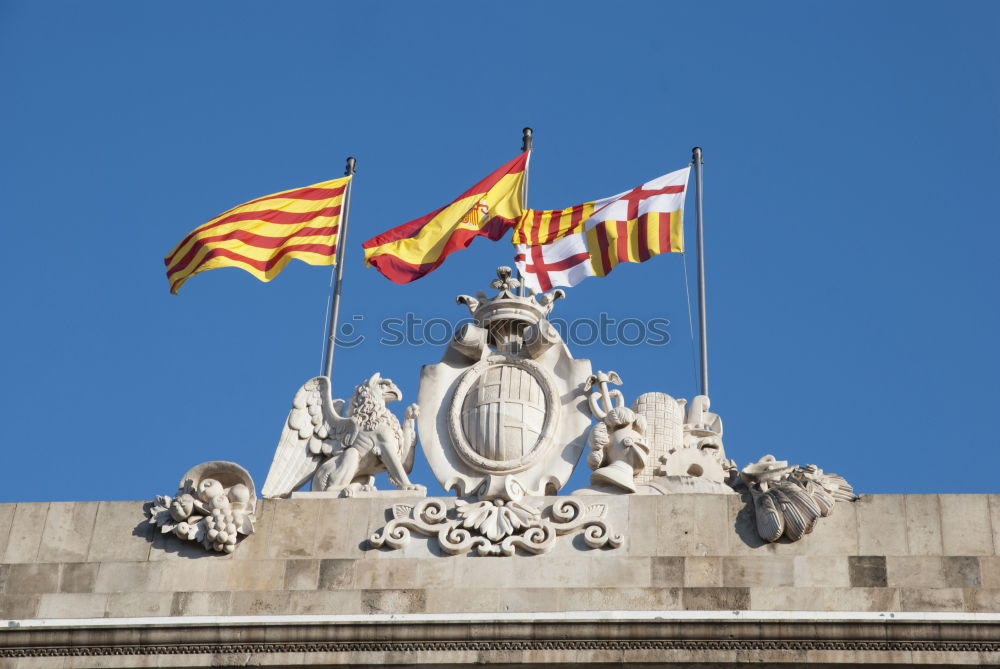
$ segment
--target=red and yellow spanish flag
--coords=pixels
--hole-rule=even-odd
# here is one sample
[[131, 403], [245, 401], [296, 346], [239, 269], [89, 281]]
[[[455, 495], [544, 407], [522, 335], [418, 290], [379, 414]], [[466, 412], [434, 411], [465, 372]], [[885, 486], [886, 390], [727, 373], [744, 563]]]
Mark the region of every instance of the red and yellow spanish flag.
[[451, 203], [422, 217], [401, 225], [364, 242], [365, 261], [395, 283], [407, 283], [418, 279], [437, 268], [451, 252], [467, 248], [475, 237], [484, 236], [497, 242], [522, 215], [522, 193], [529, 153], [525, 152], [501, 167], [468, 190]]
[[223, 267], [236, 267], [246, 270], [262, 281], [269, 281], [283, 269], [290, 259], [296, 258], [313, 265], [334, 265], [344, 193], [351, 177], [345, 177], [261, 197], [231, 209], [207, 222], [186, 236], [165, 258], [171, 293], [175, 294], [187, 279], [202, 271]]

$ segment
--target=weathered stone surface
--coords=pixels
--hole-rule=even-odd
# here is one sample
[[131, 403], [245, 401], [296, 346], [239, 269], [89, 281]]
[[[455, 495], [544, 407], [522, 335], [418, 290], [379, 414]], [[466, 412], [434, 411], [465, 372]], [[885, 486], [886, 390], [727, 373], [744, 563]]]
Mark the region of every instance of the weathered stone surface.
[[86, 561], [97, 562], [142, 561], [149, 558], [152, 538], [156, 528], [150, 526], [144, 516], [141, 503], [100, 502]]
[[158, 564], [149, 562], [135, 562], [113, 563], [100, 563], [99, 569], [93, 591], [104, 593], [139, 593], [155, 591], [159, 587], [160, 573]]
[[670, 587], [652, 587], [648, 588], [595, 589], [591, 588], [572, 588], [559, 590], [558, 610], [569, 611], [577, 611], [638, 610], [642, 609], [657, 610], [679, 610], [683, 608], [681, 597], [682, 588]]
[[811, 587], [850, 587], [849, 556], [797, 556], [793, 558], [794, 582], [796, 586]]
[[98, 508], [98, 502], [54, 503], [50, 503], [39, 548], [39, 559], [60, 562], [82, 561], [86, 559]]
[[945, 555], [994, 555], [994, 543], [992, 539], [992, 527], [987, 496], [982, 495], [940, 495], [943, 550]]
[[727, 587], [738, 586], [791, 586], [794, 582], [794, 570], [792, 557], [769, 555], [749, 557], [729, 557], [723, 558], [723, 585]]
[[287, 614], [291, 608], [290, 604], [293, 592], [285, 591], [240, 591], [232, 593], [231, 604], [229, 614], [242, 616], [251, 615], [280, 615]]
[[174, 592], [171, 596], [170, 616], [216, 616], [225, 615], [229, 613], [233, 593], [227, 592]]
[[684, 556], [727, 555], [732, 531], [732, 527], [720, 521], [727, 516], [730, 495], [694, 494], [666, 495], [658, 505], [656, 554]]
[[342, 590], [351, 589], [355, 582], [355, 575], [356, 561], [345, 559], [325, 559], [320, 561], [318, 588], [322, 590]]
[[1000, 588], [1000, 557], [988, 556], [988, 557], [978, 557], [981, 582], [981, 586], [985, 588]]
[[905, 519], [908, 554], [913, 555], [943, 555], [943, 545], [941, 529], [941, 515], [939, 495], [908, 495], [904, 497], [905, 513]]
[[994, 545], [994, 554], [1000, 555], [1000, 495], [987, 495], [988, 501], [988, 506], [991, 522]]
[[959, 588], [900, 588], [899, 593], [901, 610], [908, 611], [945, 611], [956, 612], [965, 610], [964, 591]]
[[886, 587], [888, 583], [887, 574], [886, 557], [881, 555], [874, 556], [848, 556], [848, 570], [851, 587]]
[[105, 615], [109, 617], [117, 617], [124, 618], [131, 617], [164, 616], [170, 615], [173, 597], [173, 593], [123, 592], [113, 592], [108, 595]]
[[13, 564], [8, 566], [5, 581], [5, 592], [11, 594], [52, 593], [58, 591], [60, 565], [47, 563], [40, 564]]
[[426, 591], [411, 589], [390, 589], [386, 590], [360, 590], [362, 613], [420, 613], [426, 611]]
[[5, 555], [11, 528], [16, 510], [16, 504], [0, 504], [0, 562], [5, 562], [2, 558]]
[[682, 587], [685, 583], [685, 558], [678, 556], [658, 556], [651, 559], [651, 569], [650, 586], [661, 588], [668, 587]]
[[287, 590], [314, 590], [318, 587], [319, 578], [320, 560], [310, 559], [308, 560], [289, 560], [285, 562], [284, 587]]
[[682, 586], [687, 587], [721, 587], [723, 583], [723, 557], [705, 557], [689, 556], [684, 558], [684, 580]]
[[38, 618], [99, 618], [104, 616], [107, 607], [108, 595], [104, 593], [58, 593], [56, 594], [44, 594], [40, 596], [38, 609], [36, 614]]
[[0, 597], [0, 611], [5, 618], [12, 619], [28, 619], [36, 617], [39, 603], [40, 596], [36, 595], [2, 594]]
[[682, 590], [683, 607], [688, 610], [746, 610], [750, 608], [750, 589], [745, 587], [723, 587], [721, 588], [686, 588]]
[[8, 534], [3, 560], [6, 563], [15, 563], [34, 562], [37, 557], [49, 504], [45, 503], [37, 504], [20, 504], [16, 505]]
[[903, 495], [862, 495], [855, 504], [857, 514], [859, 533], [859, 542], [858, 549], [860, 555], [907, 555], [907, 533]]
[[84, 593], [93, 592], [96, 584], [98, 571], [100, 567], [100, 563], [66, 563], [61, 566], [59, 591], [70, 593]]

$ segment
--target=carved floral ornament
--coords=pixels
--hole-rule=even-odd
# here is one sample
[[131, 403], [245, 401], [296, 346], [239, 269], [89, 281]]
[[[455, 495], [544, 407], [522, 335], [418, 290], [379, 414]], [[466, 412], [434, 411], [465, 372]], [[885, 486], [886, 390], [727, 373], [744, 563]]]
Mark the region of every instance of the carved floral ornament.
[[619, 548], [624, 542], [624, 536], [614, 533], [605, 520], [607, 505], [566, 496], [548, 507], [545, 517], [540, 509], [522, 500], [506, 502], [502, 499], [482, 500], [471, 503], [456, 499], [454, 508], [450, 509], [444, 500], [431, 498], [414, 505], [398, 504], [392, 507], [393, 519], [369, 539], [373, 547], [399, 549], [410, 543], [412, 532], [436, 538], [439, 547], [448, 554], [458, 554], [474, 550], [480, 555], [512, 556], [519, 549], [532, 554], [545, 553], [553, 547], [558, 536], [582, 530], [585, 544], [590, 548]]
[[[724, 451], [722, 420], [704, 395], [681, 400], [661, 392], [647, 392], [627, 405], [617, 372], [593, 371], [589, 360], [575, 358], [547, 318], [564, 290], [521, 296], [510, 268], [501, 267], [494, 282], [495, 297], [459, 295], [457, 302], [468, 308], [473, 320], [458, 326], [439, 363], [422, 367], [417, 402], [406, 407], [402, 422], [386, 405], [404, 398], [400, 388], [377, 372], [357, 386], [349, 399], [333, 399], [328, 377], [311, 378], [296, 392], [262, 491], [264, 497], [426, 497], [426, 487], [410, 482], [417, 440], [440, 486], [459, 497], [390, 504], [391, 520], [370, 538], [371, 548], [393, 550], [406, 546], [414, 533], [433, 538], [443, 552], [502, 556], [549, 551], [560, 536], [580, 532], [588, 549], [615, 549], [626, 540], [609, 525], [603, 495], [749, 492], [755, 514], [757, 532], [764, 541], [798, 541], [834, 510], [836, 503], [855, 499], [852, 487], [841, 477], [810, 465], [801, 468], [768, 455], [740, 470]], [[253, 532], [255, 492], [248, 473], [234, 463], [208, 462], [187, 472], [175, 497], [157, 497], [147, 510], [152, 523], [184, 539], [201, 543], [209, 550], [232, 553], [241, 538]], [[566, 483], [585, 450], [591, 485], [545, 506], [534, 500], [557, 493]], [[396, 490], [376, 490], [373, 477], [385, 471]]]

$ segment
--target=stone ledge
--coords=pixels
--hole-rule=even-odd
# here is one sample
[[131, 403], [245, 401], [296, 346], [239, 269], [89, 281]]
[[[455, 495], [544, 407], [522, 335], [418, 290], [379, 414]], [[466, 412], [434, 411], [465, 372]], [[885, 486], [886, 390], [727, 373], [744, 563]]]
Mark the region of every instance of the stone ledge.
[[729, 664], [757, 657], [759, 661], [829, 665], [891, 661], [917, 664], [975, 665], [1000, 661], [1000, 615], [882, 614], [807, 612], [689, 612], [681, 617], [657, 612], [609, 612], [513, 615], [509, 616], [407, 616], [243, 618], [239, 625], [231, 618], [175, 618], [92, 621], [35, 621], [0, 631], [0, 658], [49, 658], [45, 666], [77, 666], [81, 657], [129, 656], [129, 665], [154, 662], [159, 666], [241, 664], [251, 656], [255, 665], [276, 666], [289, 662], [303, 665], [344, 664], [415, 664], [463, 666], [486, 662], [602, 664], [608, 662], [652, 663], [664, 666], [701, 662]]

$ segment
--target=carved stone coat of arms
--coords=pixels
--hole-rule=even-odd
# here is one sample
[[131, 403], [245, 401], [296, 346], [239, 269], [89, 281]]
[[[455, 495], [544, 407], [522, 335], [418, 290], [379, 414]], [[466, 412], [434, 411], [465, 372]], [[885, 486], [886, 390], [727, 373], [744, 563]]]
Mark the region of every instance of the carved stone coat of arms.
[[445, 489], [485, 499], [515, 500], [524, 495], [555, 494], [566, 482], [585, 445], [591, 420], [582, 386], [591, 373], [590, 360], [575, 360], [547, 317], [562, 290], [537, 296], [518, 296], [509, 268], [501, 268], [493, 285], [500, 291], [494, 298], [459, 296], [457, 301], [469, 308], [473, 321], [458, 328], [440, 363], [422, 368], [418, 401], [422, 417], [418, 425], [421, 445], [434, 474]]

